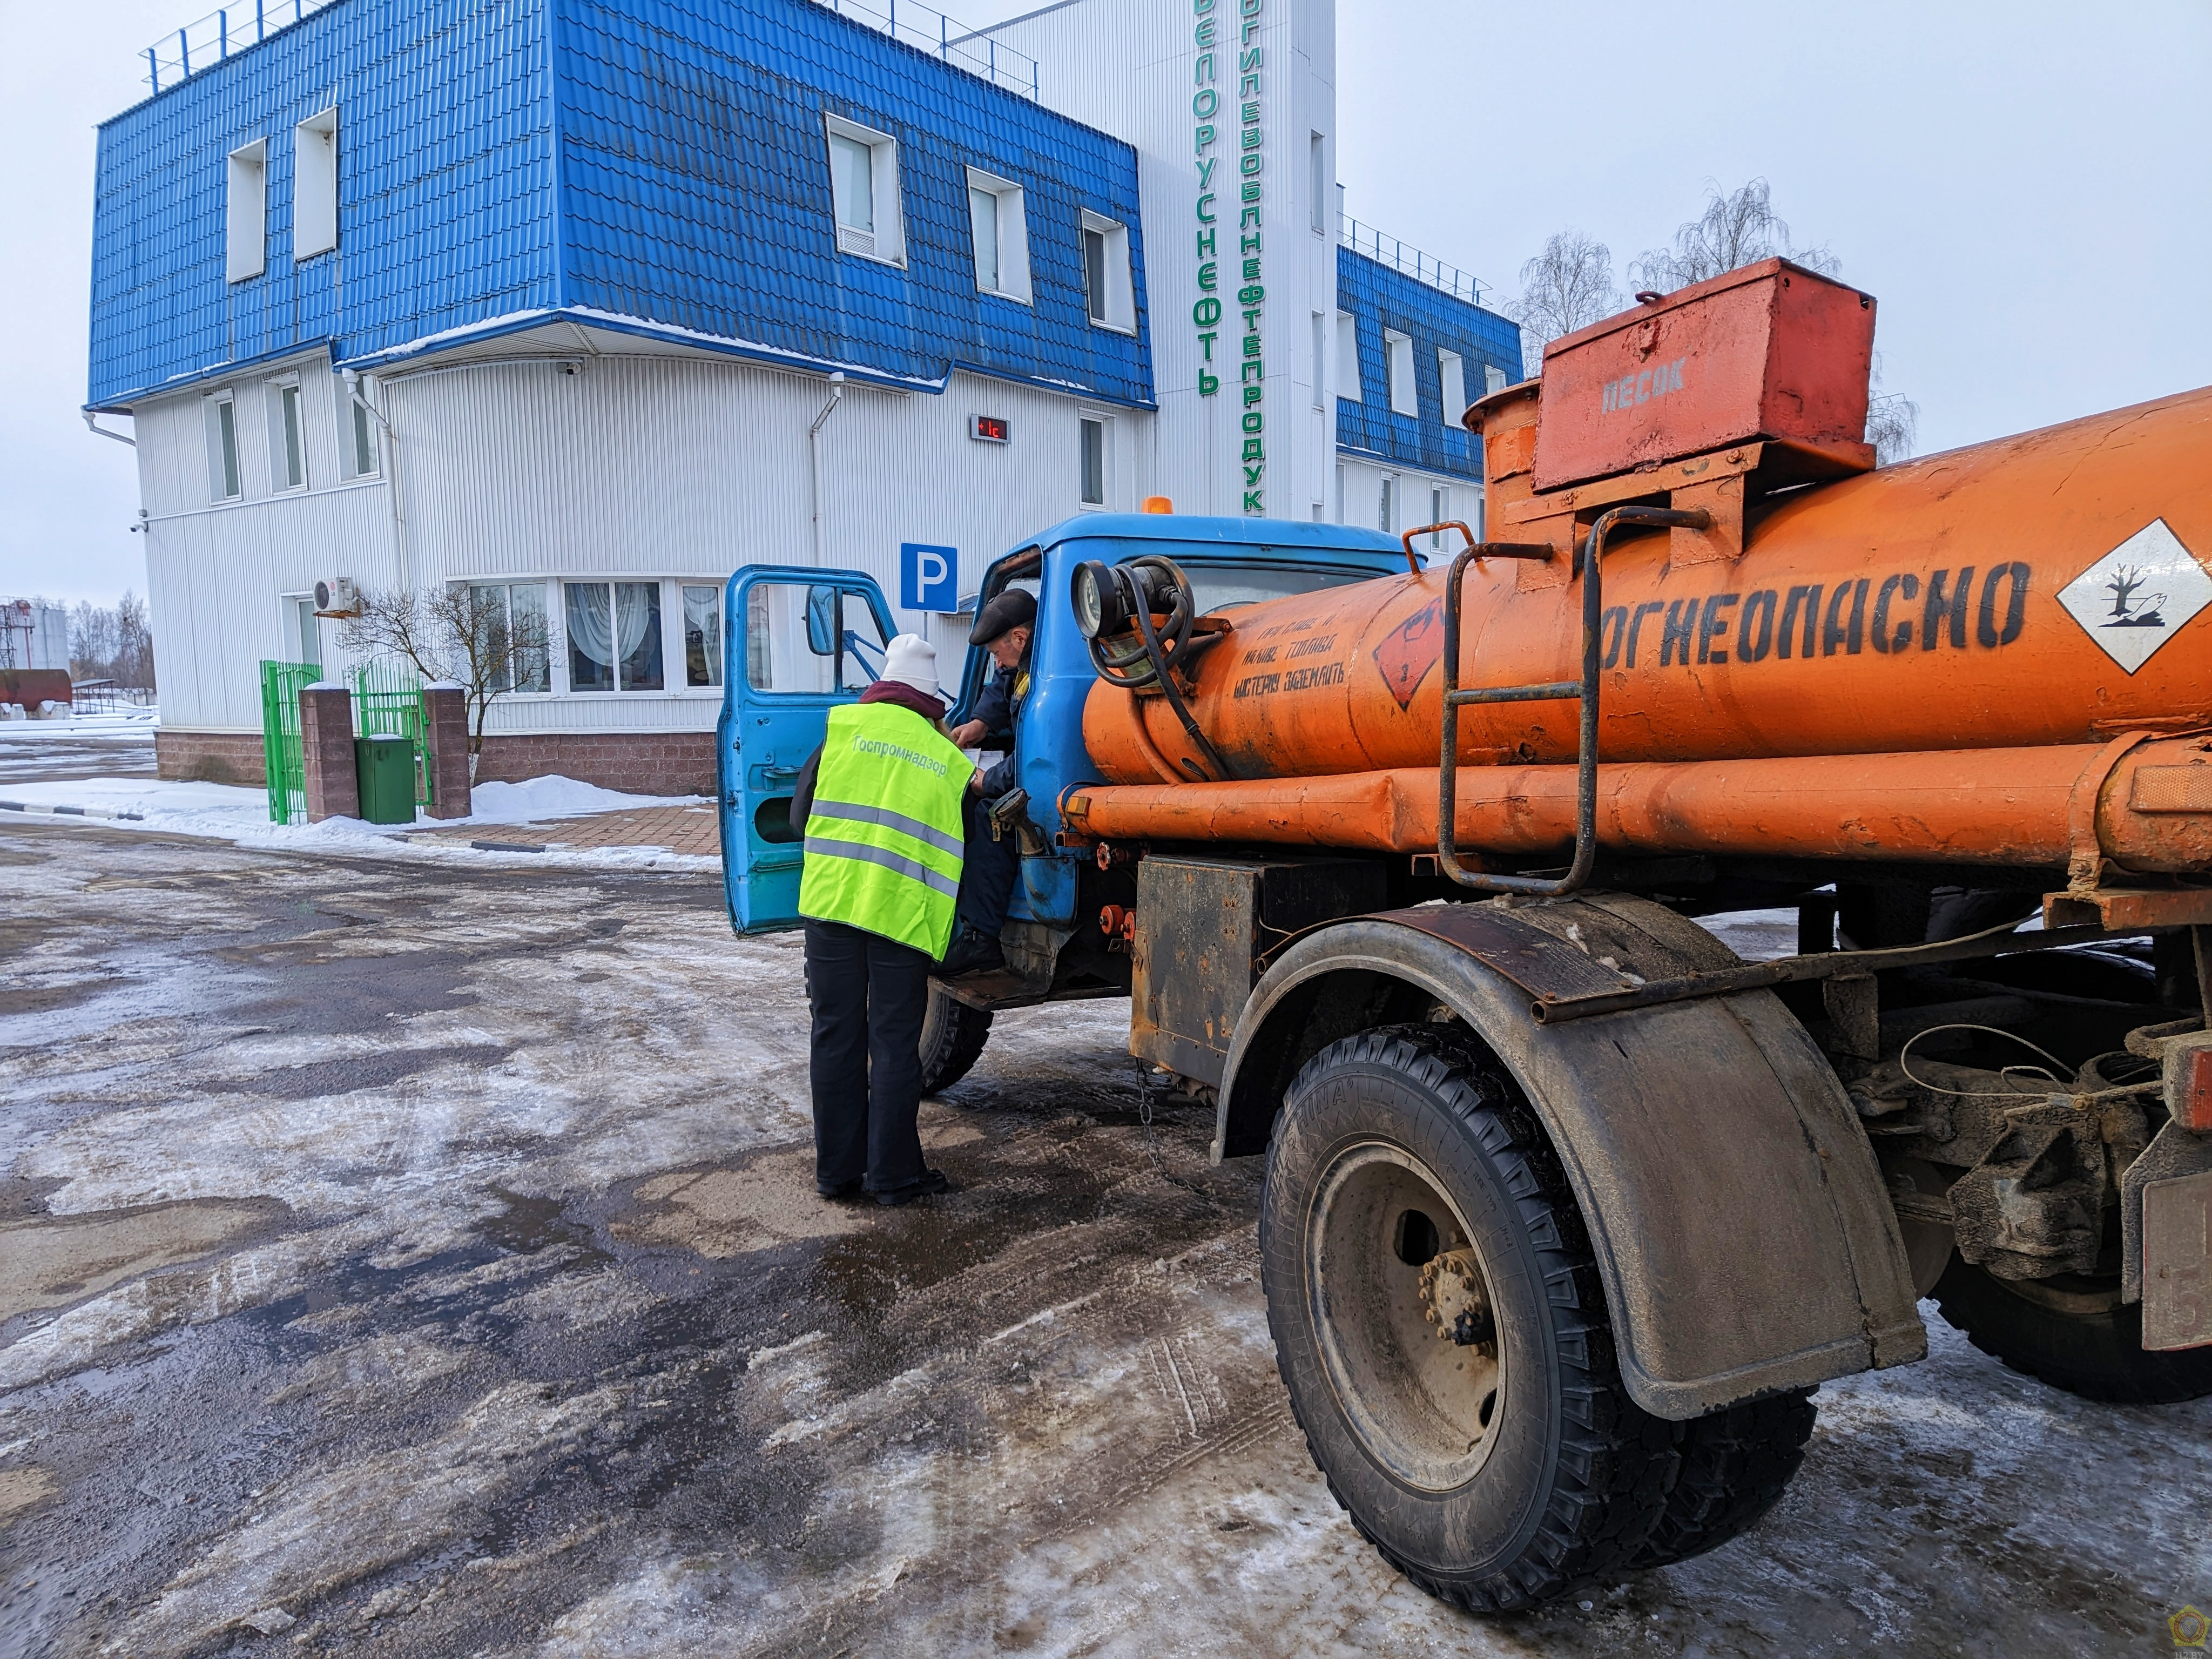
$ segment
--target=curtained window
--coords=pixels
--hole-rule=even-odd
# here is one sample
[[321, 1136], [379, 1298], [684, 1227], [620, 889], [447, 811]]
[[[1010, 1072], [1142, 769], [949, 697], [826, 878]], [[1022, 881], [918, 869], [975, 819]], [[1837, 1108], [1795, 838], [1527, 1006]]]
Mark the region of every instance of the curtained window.
[[686, 684], [692, 687], [718, 687], [723, 681], [720, 590], [716, 586], [685, 585], [682, 589], [685, 649]]
[[664, 690], [659, 582], [563, 582], [569, 653], [570, 688], [572, 691], [655, 690]]

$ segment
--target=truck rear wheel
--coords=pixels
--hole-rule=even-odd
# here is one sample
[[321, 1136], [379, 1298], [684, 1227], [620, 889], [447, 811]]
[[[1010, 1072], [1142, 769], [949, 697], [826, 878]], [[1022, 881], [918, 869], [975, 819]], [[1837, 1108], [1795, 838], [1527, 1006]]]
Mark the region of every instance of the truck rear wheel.
[[2176, 1403], [2212, 1395], [2212, 1347], [2150, 1352], [2142, 1349], [2142, 1304], [2122, 1303], [2118, 1279], [2066, 1279], [2026, 1281], [2001, 1280], [1954, 1254], [1933, 1292], [1945, 1321], [1966, 1335], [1973, 1346], [2011, 1367], [2068, 1392], [2089, 1399], [2119, 1403]]
[[991, 1012], [975, 1009], [954, 998], [940, 985], [933, 981], [919, 1043], [924, 1097], [933, 1095], [957, 1083], [969, 1073], [985, 1048], [994, 1017]]
[[1682, 1425], [1680, 1473], [1661, 1516], [1630, 1564], [1638, 1569], [1656, 1567], [1693, 1557], [1723, 1545], [1753, 1526], [1772, 1508], [1799, 1468], [1817, 1414], [1808, 1389], [1717, 1411]]
[[1464, 1036], [1432, 1024], [1366, 1032], [1326, 1048], [1298, 1073], [1274, 1128], [1260, 1221], [1262, 1276], [1280, 1370], [1313, 1457], [1356, 1527], [1397, 1568], [1430, 1593], [1478, 1613], [1525, 1608], [1628, 1568], [1663, 1512], [1676, 1474], [1678, 1429], [1634, 1404], [1619, 1375], [1603, 1292], [1582, 1219], [1555, 1152], [1510, 1078]]

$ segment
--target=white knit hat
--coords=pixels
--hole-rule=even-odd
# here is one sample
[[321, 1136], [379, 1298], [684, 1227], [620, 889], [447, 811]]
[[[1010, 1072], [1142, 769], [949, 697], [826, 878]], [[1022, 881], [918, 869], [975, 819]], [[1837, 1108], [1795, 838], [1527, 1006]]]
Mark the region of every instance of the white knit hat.
[[902, 683], [933, 698], [940, 697], [936, 670], [936, 653], [933, 645], [918, 635], [902, 634], [894, 638], [887, 647], [881, 679]]

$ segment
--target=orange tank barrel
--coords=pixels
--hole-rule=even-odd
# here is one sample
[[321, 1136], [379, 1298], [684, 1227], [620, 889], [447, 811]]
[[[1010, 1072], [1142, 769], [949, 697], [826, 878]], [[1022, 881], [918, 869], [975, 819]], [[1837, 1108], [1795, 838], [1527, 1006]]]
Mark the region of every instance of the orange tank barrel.
[[[2053, 867], [2069, 864], [2075, 836], [2094, 828], [2097, 853], [2140, 871], [2185, 872], [2212, 868], [2212, 740], [2196, 738], [1981, 750], [1608, 765], [1600, 767], [1599, 842], [1610, 850]], [[1069, 828], [1091, 838], [1322, 847], [1382, 853], [1435, 852], [1439, 773], [1433, 766], [1247, 783], [1094, 786], [1071, 791], [1063, 805]], [[1464, 848], [1516, 856], [1562, 852], [1574, 839], [1576, 776], [1571, 767], [1518, 765], [1460, 772], [1457, 820]]]
[[[2172, 733], [2212, 725], [2212, 388], [1802, 489], [1751, 511], [1740, 557], [1712, 556], [1684, 532], [1618, 535], [1604, 557], [1601, 756], [1611, 763], [1665, 763], [2096, 744], [2131, 728]], [[1190, 712], [1240, 780], [1295, 778], [1436, 768], [1440, 737], [1443, 569], [1273, 600], [1230, 612], [1234, 631], [1195, 664]], [[1462, 684], [1473, 688], [1571, 679], [1578, 673], [1581, 591], [1562, 555], [1544, 564], [1477, 563], [1466, 574]], [[1149, 786], [1200, 758], [1164, 702], [1101, 684], [1088, 694], [1084, 738], [1103, 781]], [[1461, 715], [1462, 764], [1571, 762], [1577, 741], [1574, 703], [1470, 706]], [[1528, 501], [1526, 479], [1499, 476], [1528, 462], [1528, 428], [1504, 422], [1492, 441], [1492, 534], [1515, 535], [1499, 518]]]

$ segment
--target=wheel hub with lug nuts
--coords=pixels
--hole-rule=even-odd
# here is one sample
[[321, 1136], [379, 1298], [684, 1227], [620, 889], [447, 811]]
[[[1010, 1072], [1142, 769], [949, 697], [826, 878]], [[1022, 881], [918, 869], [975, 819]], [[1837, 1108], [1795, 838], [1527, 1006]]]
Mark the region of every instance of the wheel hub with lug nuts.
[[1442, 1252], [1423, 1265], [1420, 1285], [1425, 1321], [1437, 1328], [1436, 1336], [1462, 1347], [1480, 1346], [1491, 1352], [1496, 1328], [1480, 1272], [1471, 1250], [1462, 1248]]

